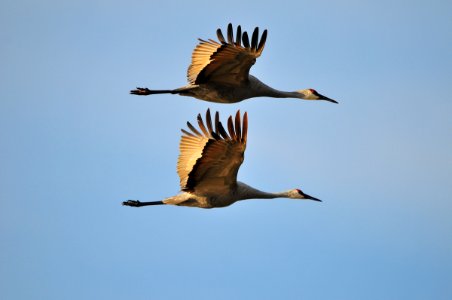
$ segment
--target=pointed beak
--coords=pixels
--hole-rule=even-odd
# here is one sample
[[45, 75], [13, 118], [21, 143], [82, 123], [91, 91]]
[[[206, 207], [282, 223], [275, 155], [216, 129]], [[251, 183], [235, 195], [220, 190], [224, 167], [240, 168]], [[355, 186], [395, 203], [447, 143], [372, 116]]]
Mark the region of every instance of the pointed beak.
[[307, 199], [321, 202], [323, 201], [319, 199], [311, 196], [307, 194], [304, 194], [304, 198]]
[[338, 104], [338, 102], [334, 100], [320, 94], [318, 94], [319, 98], [319, 100], [323, 100]]

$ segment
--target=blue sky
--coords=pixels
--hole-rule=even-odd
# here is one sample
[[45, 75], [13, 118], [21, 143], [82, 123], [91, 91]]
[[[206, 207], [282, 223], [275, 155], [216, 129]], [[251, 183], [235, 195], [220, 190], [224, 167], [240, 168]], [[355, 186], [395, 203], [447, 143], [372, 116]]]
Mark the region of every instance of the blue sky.
[[[15, 1], [5, 0], [0, 3], [0, 83], [0, 245], [0, 299], [426, 299], [452, 299], [452, 218], [451, 214], [452, 126], [452, 6], [450, 1], [284, 1], [246, 5], [237, 0], [222, 4], [209, 1]], [[220, 111], [224, 118], [238, 109], [249, 112], [249, 144], [238, 179], [268, 192], [299, 188], [325, 202], [296, 201], [285, 199], [244, 201], [226, 208], [207, 210], [167, 206], [135, 209], [119, 205], [126, 199], [159, 200], [177, 193], [179, 181], [175, 170], [181, 126], [209, 108]], [[132, 87], [175, 88], [186, 84], [186, 70], [197, 38], [214, 38], [217, 27], [225, 28], [229, 21], [251, 32], [255, 26], [269, 30], [266, 48], [251, 73], [273, 87], [284, 90], [311, 88], [339, 101], [339, 105], [290, 99], [255, 99], [232, 105], [220, 105], [172, 95], [136, 97], [127, 94]]]

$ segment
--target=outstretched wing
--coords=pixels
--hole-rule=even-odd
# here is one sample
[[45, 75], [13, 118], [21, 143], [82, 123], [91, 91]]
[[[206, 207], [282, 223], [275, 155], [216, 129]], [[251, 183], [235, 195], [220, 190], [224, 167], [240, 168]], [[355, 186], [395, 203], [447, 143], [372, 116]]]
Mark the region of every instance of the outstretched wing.
[[227, 31], [227, 42], [220, 29], [217, 29], [217, 35], [219, 42], [214, 41], [210, 39], [207, 41], [200, 39], [200, 42], [194, 50], [192, 54], [192, 62], [188, 69], [187, 75], [189, 83], [194, 84], [201, 84], [209, 82], [232, 85], [239, 85], [244, 82], [248, 81], [249, 70], [256, 60], [261, 54], [264, 48], [267, 36], [267, 30], [264, 31], [258, 43], [259, 34], [259, 30], [257, 26], [253, 33], [250, 44], [247, 32], [241, 32], [241, 26], [237, 27], [236, 41], [234, 40], [232, 24], [229, 24]]
[[227, 132], [219, 120], [219, 112], [215, 113], [215, 128], [213, 128], [210, 112], [208, 108], [206, 115], [206, 124], [202, 119], [200, 113], [197, 117], [200, 131], [188, 122], [187, 125], [191, 132], [182, 129], [183, 134], [180, 143], [180, 153], [177, 166], [177, 171], [180, 178], [180, 186], [183, 191], [191, 192], [201, 195], [215, 195], [224, 194], [230, 191], [237, 183], [237, 173], [243, 161], [247, 137], [247, 112], [243, 116], [243, 124], [241, 120], [240, 111], [237, 111], [234, 122], [231, 115], [228, 120]]

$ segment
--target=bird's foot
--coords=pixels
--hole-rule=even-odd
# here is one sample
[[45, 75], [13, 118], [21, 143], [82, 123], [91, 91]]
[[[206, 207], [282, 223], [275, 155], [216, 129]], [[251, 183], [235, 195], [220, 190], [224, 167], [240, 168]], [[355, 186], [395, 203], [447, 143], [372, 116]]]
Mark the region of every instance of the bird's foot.
[[134, 90], [132, 90], [131, 89], [130, 94], [139, 95], [147, 95], [151, 94], [151, 91], [147, 88], [142, 88], [138, 87]]
[[130, 200], [122, 202], [122, 205], [127, 206], [135, 207], [139, 207], [141, 206], [141, 202], [137, 200]]

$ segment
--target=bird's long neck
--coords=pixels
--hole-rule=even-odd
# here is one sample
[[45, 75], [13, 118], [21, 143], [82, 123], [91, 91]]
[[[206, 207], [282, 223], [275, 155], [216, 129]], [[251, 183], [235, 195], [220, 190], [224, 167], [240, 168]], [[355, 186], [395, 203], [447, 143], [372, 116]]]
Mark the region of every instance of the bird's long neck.
[[266, 199], [281, 198], [285, 198], [289, 197], [288, 192], [280, 192], [274, 193], [261, 191], [245, 184], [241, 182], [238, 182], [237, 190], [238, 200], [255, 199]]
[[254, 89], [258, 94], [258, 96], [266, 97], [281, 98], [299, 98], [303, 99], [305, 95], [297, 91], [283, 91], [275, 89], [270, 87], [251, 75], [249, 75], [251, 83], [254, 87]]
[[304, 95], [298, 92], [294, 91], [293, 92], [289, 91], [282, 91], [274, 89], [269, 87], [269, 88], [264, 96], [276, 98], [299, 98], [304, 99], [302, 98]]

